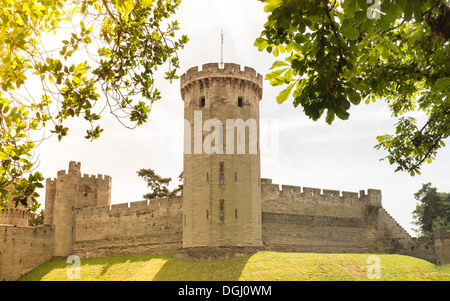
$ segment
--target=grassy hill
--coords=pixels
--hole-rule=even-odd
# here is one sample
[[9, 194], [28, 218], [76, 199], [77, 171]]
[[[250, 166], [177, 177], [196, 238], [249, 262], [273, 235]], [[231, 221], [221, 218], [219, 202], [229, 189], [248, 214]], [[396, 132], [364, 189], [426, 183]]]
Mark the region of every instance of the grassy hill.
[[[135, 280], [171, 280], [190, 281], [195, 280], [202, 281], [219, 281], [240, 280], [244, 281], [301, 280], [331, 281], [352, 280], [368, 280], [367, 271], [373, 262], [367, 263], [369, 254], [327, 254], [305, 253], [281, 253], [264, 251], [248, 257], [207, 262], [188, 262], [178, 259], [171, 255], [150, 255], [81, 259], [81, 280], [85, 281], [98, 280], [104, 281]], [[407, 256], [397, 255], [377, 255], [380, 260], [380, 280], [388, 281], [393, 280], [417, 280], [450, 280], [450, 264], [440, 266], [436, 266], [426, 261]], [[62, 281], [67, 280], [67, 269], [70, 265], [64, 260], [52, 260], [40, 266], [20, 279], [32, 281]]]

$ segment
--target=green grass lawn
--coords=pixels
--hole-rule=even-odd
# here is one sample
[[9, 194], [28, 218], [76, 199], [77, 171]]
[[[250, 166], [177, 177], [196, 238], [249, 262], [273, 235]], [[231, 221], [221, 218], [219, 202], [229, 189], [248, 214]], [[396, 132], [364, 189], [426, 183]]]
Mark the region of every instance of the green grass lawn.
[[[302, 280], [325, 281], [368, 280], [367, 271], [377, 263], [368, 260], [369, 254], [328, 254], [306, 253], [283, 253], [264, 251], [249, 257], [205, 262], [188, 262], [178, 259], [171, 255], [147, 255], [81, 259], [80, 276], [83, 281], [99, 280], [104, 281], [145, 281], [150, 280], [175, 281], [230, 281], [234, 280], [251, 281], [265, 281], [280, 280], [293, 281]], [[379, 259], [380, 281], [395, 281], [450, 280], [450, 264], [438, 266], [423, 260], [407, 256], [397, 255], [377, 255]], [[43, 264], [20, 279], [24, 281], [61, 281], [68, 280], [67, 275], [68, 267], [72, 264], [67, 264], [65, 260], [53, 260]]]

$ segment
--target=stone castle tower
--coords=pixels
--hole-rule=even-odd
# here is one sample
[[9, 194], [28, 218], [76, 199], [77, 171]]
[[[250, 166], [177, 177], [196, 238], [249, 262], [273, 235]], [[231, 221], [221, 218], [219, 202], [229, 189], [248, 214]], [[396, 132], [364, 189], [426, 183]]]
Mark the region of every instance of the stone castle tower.
[[58, 171], [56, 179], [46, 179], [46, 186], [45, 211], [44, 224], [54, 225], [54, 235], [53, 256], [58, 257], [71, 255], [73, 251], [74, 224], [76, 211], [77, 208], [104, 206], [110, 205], [111, 201], [111, 176], [99, 176], [81, 175], [80, 169], [81, 165], [80, 162], [70, 161], [68, 172], [64, 170]]
[[217, 63], [203, 64], [201, 71], [196, 67], [191, 68], [181, 76], [181, 94], [184, 102], [185, 134], [183, 204], [183, 248], [207, 247], [258, 247], [262, 245], [260, 160], [259, 139], [259, 102], [262, 97], [262, 76], [249, 66], [241, 70], [240, 65], [227, 63], [221, 69]]
[[261, 250], [284, 252], [363, 253], [392, 253], [412, 256], [440, 264], [450, 263], [450, 232], [445, 227], [435, 229], [433, 241], [428, 238], [412, 238], [383, 207], [381, 190], [371, 189], [354, 192], [276, 184], [270, 179], [260, 179], [259, 120], [259, 102], [262, 97], [262, 76], [251, 68], [227, 63], [222, 69], [216, 64], [205, 64], [200, 68], [190, 68], [181, 78], [181, 93], [185, 109], [184, 187], [182, 196], [178, 196], [111, 205], [111, 177], [104, 175], [93, 176], [81, 174], [79, 162], [70, 161], [68, 170], [59, 170], [56, 178], [46, 179], [45, 224], [32, 227], [26, 224], [31, 213], [23, 206], [0, 210], [0, 280], [16, 280], [42, 263], [54, 258], [66, 258], [72, 254], [84, 258], [149, 254], [172, 254], [182, 259], [195, 260], [211, 260], [250, 255]]

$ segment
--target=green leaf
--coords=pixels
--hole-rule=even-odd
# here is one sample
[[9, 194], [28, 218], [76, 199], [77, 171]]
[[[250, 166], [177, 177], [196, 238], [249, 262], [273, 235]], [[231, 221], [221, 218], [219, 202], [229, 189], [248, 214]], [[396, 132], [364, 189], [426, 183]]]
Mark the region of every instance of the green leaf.
[[353, 27], [353, 21], [354, 20], [346, 18], [342, 23], [340, 30], [343, 35], [348, 39], [353, 40], [359, 37], [359, 32], [357, 28]]
[[421, 8], [420, 3], [421, 2], [416, 2], [414, 6], [414, 17], [417, 22], [423, 22], [423, 17]]
[[153, 0], [142, 0], [141, 3], [146, 6], [150, 7], [152, 4]]
[[355, 13], [355, 17], [354, 15], [356, 25], [360, 25], [367, 20], [367, 16], [365, 12], [363, 11], [359, 11]]
[[8, 158], [6, 154], [0, 151], [0, 160], [7, 160]]
[[433, 90], [441, 92], [450, 87], [450, 77], [445, 77], [437, 80], [433, 87]]
[[327, 111], [326, 117], [325, 119], [326, 123], [330, 124], [334, 121], [335, 117], [335, 114], [333, 110], [329, 109]]
[[286, 50], [287, 52], [296, 51], [301, 51], [301, 47], [297, 42], [293, 41], [292, 41], [286, 46]]
[[415, 5], [413, 1], [412, 0], [408, 0], [405, 8], [403, 12], [404, 19], [407, 21], [410, 21], [412, 19], [412, 15], [414, 10]]
[[386, 47], [390, 50], [394, 52], [397, 52], [399, 50], [397, 45], [393, 43], [390, 42], [386, 44]]
[[284, 79], [286, 83], [290, 83], [292, 81], [292, 77], [293, 73], [292, 72], [292, 68], [289, 68], [286, 72], [284, 76]]
[[272, 12], [275, 8], [279, 7], [282, 1], [283, 0], [269, 0], [265, 2], [269, 3], [264, 7], [264, 12], [268, 13]]
[[296, 83], [294, 82], [295, 83], [291, 83], [285, 90], [281, 91], [277, 97], [276, 96], [277, 103], [281, 104], [282, 103], [288, 98], [291, 93], [292, 89]]
[[281, 61], [275, 61], [271, 68], [270, 69], [270, 70], [276, 68], [284, 66], [288, 66], [290, 65], [285, 62]]
[[275, 47], [273, 50], [273, 54], [276, 58], [279, 54], [279, 47]]
[[265, 78], [267, 80], [269, 80], [275, 78], [279, 76], [287, 70], [289, 68], [283, 68], [285, 69], [277, 70], [267, 74]]
[[279, 77], [275, 77], [270, 80], [270, 84], [274, 87], [279, 86], [285, 84], [285, 80], [283, 78]]
[[377, 63], [378, 59], [378, 57], [373, 51], [369, 56], [369, 57], [368, 61], [369, 65], [373, 66]]
[[345, 31], [342, 31], [343, 36], [350, 40], [354, 40], [358, 38], [359, 36], [359, 30], [353, 27]]
[[345, 1], [344, 1], [342, 5], [343, 5], [344, 13], [347, 17], [352, 18], [353, 18], [353, 16], [357, 11], [358, 10], [357, 1], [355, 0], [347, 0]]
[[259, 51], [261, 51], [268, 47], [269, 45], [267, 41], [268, 40], [266, 40], [262, 38], [257, 38], [255, 41], [254, 46], [257, 46]]
[[348, 93], [348, 98], [351, 103], [355, 105], [358, 105], [360, 103], [361, 99], [361, 98], [360, 94], [353, 91]]

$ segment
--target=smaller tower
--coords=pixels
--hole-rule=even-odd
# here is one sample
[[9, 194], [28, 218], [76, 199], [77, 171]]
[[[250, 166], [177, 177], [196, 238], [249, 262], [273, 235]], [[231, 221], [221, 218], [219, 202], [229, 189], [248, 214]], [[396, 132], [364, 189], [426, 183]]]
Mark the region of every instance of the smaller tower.
[[49, 224], [54, 226], [54, 246], [53, 255], [57, 257], [64, 257], [72, 254], [73, 250], [73, 233], [75, 217], [75, 209], [80, 208], [111, 205], [111, 177], [102, 175], [94, 176], [85, 175], [81, 176], [81, 164], [78, 162], [71, 161], [67, 172], [64, 170], [58, 171], [56, 179], [47, 179], [46, 184], [45, 213], [45, 218], [44, 223]]

